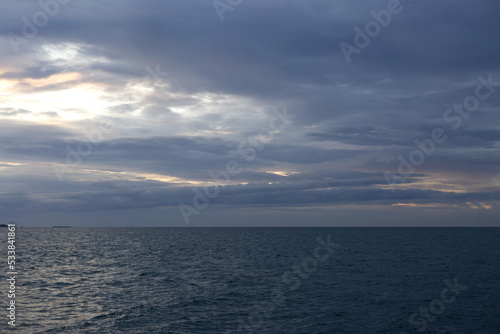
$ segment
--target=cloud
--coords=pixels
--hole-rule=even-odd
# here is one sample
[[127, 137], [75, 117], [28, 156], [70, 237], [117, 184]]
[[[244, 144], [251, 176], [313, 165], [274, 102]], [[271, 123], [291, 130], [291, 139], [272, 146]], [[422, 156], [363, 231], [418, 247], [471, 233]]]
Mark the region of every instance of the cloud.
[[[385, 9], [388, 1], [255, 1], [242, 3], [221, 22], [210, 1], [111, 1], [85, 0], [61, 5], [57, 14], [32, 37], [21, 41], [16, 54], [8, 34], [23, 35], [23, 17], [30, 19], [41, 9], [37, 2], [17, 2], [5, 5], [0, 16], [0, 164], [1, 204], [5, 209], [21, 211], [121, 210], [125, 208], [157, 208], [192, 201], [192, 188], [213, 185], [209, 172], [224, 170], [228, 161], [237, 160], [243, 170], [229, 182], [220, 184], [221, 193], [212, 203], [216, 207], [247, 206], [308, 206], [376, 203], [390, 211], [394, 204], [460, 203], [474, 209], [487, 209], [497, 198], [500, 139], [499, 125], [500, 86], [490, 86], [491, 96], [456, 129], [443, 120], [443, 113], [475, 92], [479, 75], [500, 82], [498, 2], [486, 0], [471, 2], [404, 2], [404, 12], [393, 17], [391, 23], [347, 64], [339, 46], [341, 42], [353, 43], [356, 25], [362, 28], [372, 17], [369, 11]], [[418, 146], [415, 141], [430, 137], [434, 128], [443, 128], [449, 138], [395, 191], [388, 190], [384, 172], [398, 170], [400, 156], [407, 158]], [[285, 105], [294, 118], [258, 149], [254, 160], [248, 162], [238, 149], [240, 144], [259, 138], [259, 132], [268, 128], [274, 111]], [[68, 166], [68, 152], [90, 144], [92, 152], [74, 166]], [[97, 144], [89, 141], [88, 134], [97, 132], [102, 121], [113, 125], [113, 130], [104, 134]], [[52, 168], [52, 163], [69, 168], [60, 183]]]

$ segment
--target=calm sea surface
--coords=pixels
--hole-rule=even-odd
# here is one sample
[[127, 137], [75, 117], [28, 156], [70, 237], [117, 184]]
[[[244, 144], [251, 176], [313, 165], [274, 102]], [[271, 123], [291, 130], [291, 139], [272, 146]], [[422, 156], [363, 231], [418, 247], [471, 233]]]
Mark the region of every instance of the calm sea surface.
[[[100, 228], [42, 229], [25, 228], [17, 230], [17, 247], [16, 332], [23, 333], [391, 333], [500, 333], [500, 229], [496, 228]], [[2, 282], [2, 312], [0, 333], [10, 332], [7, 323], [7, 231], [3, 228], [0, 233], [5, 262], [0, 271]]]

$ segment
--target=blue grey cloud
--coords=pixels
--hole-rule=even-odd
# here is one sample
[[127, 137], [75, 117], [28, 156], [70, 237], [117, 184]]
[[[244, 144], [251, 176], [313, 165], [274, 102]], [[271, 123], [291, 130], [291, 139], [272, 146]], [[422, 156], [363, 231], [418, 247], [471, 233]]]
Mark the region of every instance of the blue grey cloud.
[[[347, 63], [339, 43], [355, 44], [355, 27], [362, 29], [374, 18], [370, 12], [386, 9], [388, 1], [248, 1], [225, 13], [222, 22], [211, 1], [125, 1], [77, 0], [63, 4], [47, 1], [40, 2], [57, 4], [47, 16], [47, 24], [36, 24], [36, 13], [47, 11], [38, 2], [19, 1], [3, 5], [0, 15], [0, 178], [0, 207], [11, 216], [25, 212], [88, 212], [111, 210], [169, 208], [193, 201], [193, 189], [213, 185], [210, 172], [224, 171], [229, 161], [237, 161], [242, 171], [220, 187], [220, 193], [209, 205], [219, 208], [346, 205], [379, 206], [388, 213], [396, 204], [405, 203], [467, 206], [466, 202], [483, 201], [494, 207], [499, 199], [500, 106], [499, 1], [483, 0], [471, 2], [401, 1], [402, 11]], [[402, 157], [409, 161], [419, 142], [429, 139], [436, 128], [442, 129], [447, 136], [410, 176], [389, 189], [385, 172], [398, 173]], [[446, 111], [477, 93], [478, 77], [489, 78], [490, 84], [479, 89], [488, 95], [469, 115]], [[267, 141], [261, 139], [276, 110], [285, 105], [294, 118]], [[256, 155], [250, 160], [238, 148], [245, 143]], [[62, 183], [54, 173], [53, 165], [67, 169]], [[75, 161], [75, 154], [86, 145], [92, 150]], [[114, 126], [112, 131], [98, 132], [103, 121]], [[248, 146], [252, 140], [261, 146]]]

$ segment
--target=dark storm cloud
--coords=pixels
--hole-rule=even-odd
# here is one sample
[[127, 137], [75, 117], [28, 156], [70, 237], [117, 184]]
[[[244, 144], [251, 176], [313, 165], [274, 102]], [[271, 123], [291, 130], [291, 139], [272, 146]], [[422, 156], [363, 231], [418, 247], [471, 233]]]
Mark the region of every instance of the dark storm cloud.
[[0, 78], [10, 79], [14, 78], [17, 79], [32, 78], [36, 79], [45, 78], [49, 77], [55, 74], [63, 72], [65, 68], [43, 64], [37, 65], [39, 66], [26, 68], [23, 72], [7, 72], [0, 75]]
[[[379, 188], [387, 182], [382, 172], [397, 170], [399, 154], [406, 157], [417, 148], [415, 140], [428, 138], [436, 126], [445, 129], [449, 139], [406, 181], [416, 187], [433, 173], [459, 172], [473, 174], [484, 182], [498, 175], [500, 140], [499, 123], [500, 87], [455, 131], [442, 119], [445, 110], [474, 92], [479, 74], [486, 77], [491, 73], [496, 82], [500, 82], [500, 3], [494, 0], [464, 1], [401, 1], [404, 9], [348, 64], [338, 45], [342, 42], [353, 43], [355, 25], [363, 28], [373, 18], [369, 12], [387, 8], [387, 1], [249, 1], [224, 14], [224, 21], [220, 21], [211, 1], [116, 1], [84, 0], [61, 5], [57, 14], [32, 37], [19, 44], [19, 54], [15, 53], [8, 38], [9, 32], [22, 36], [23, 16], [32, 21], [33, 14], [41, 10], [37, 2], [20, 1], [4, 6], [0, 14], [1, 58], [4, 69], [0, 79], [13, 81], [17, 93], [38, 93], [63, 90], [77, 84], [100, 84], [100, 90], [117, 96], [116, 104], [105, 110], [91, 110], [114, 120], [120, 131], [103, 140], [75, 171], [84, 169], [129, 170], [173, 176], [194, 180], [209, 180], [208, 171], [223, 170], [228, 160], [237, 159], [244, 169], [234, 181], [251, 183], [221, 187], [221, 195], [213, 203], [220, 205], [303, 205], [374, 202], [388, 204], [411, 200], [443, 203], [473, 200], [499, 200], [498, 192], [443, 193], [424, 188], [392, 191]], [[24, 210], [99, 210], [169, 206], [192, 200], [192, 188], [146, 180], [125, 180], [76, 182], [70, 179], [60, 184], [52, 173], [32, 179], [33, 193], [48, 188], [51, 195], [34, 197], [27, 188], [18, 193], [13, 186], [3, 193], [0, 205], [5, 208]], [[75, 149], [81, 140], [81, 124], [72, 123], [65, 128], [61, 122], [43, 125], [6, 118], [42, 115], [23, 107], [1, 107], [0, 152], [4, 160], [45, 164], [66, 162], [67, 145]], [[235, 96], [259, 105], [286, 105], [296, 116], [281, 137], [266, 145], [253, 162], [246, 162], [237, 152], [240, 135], [255, 135], [260, 123], [244, 118], [246, 110], [227, 107], [225, 99], [213, 100], [209, 111], [199, 95], [209, 93], [219, 96]], [[154, 77], [145, 86], [151, 91], [140, 100], [132, 102], [119, 95], [127, 84], [145, 79], [147, 66], [154, 69], [158, 65], [169, 74], [167, 86], [156, 86]], [[77, 44], [78, 57], [69, 61], [64, 54], [48, 56], [44, 46]], [[80, 73], [79, 79], [40, 85], [28, 79], [52, 79], [58, 74]], [[177, 129], [179, 133], [152, 134], [148, 126], [162, 124]], [[19, 186], [25, 175], [0, 177], [6, 184]], [[272, 173], [271, 168], [298, 171], [287, 176]], [[176, 107], [193, 107], [193, 114], [176, 113]], [[229, 134], [202, 135], [202, 131], [215, 129]], [[55, 118], [61, 111], [47, 110], [43, 115]], [[235, 130], [238, 121], [247, 127]], [[335, 181], [324, 181], [324, 177], [334, 177]]]
[[[104, 140], [94, 147], [92, 153], [84, 158], [83, 164], [75, 169], [93, 166], [100, 166], [105, 168], [134, 169], [141, 168], [145, 171], [165, 174], [173, 176], [206, 179], [209, 172], [223, 170], [229, 160], [236, 160], [240, 162], [242, 167], [251, 169], [239, 175], [238, 180], [252, 180], [256, 178], [273, 181], [277, 179], [276, 175], [251, 171], [255, 168], [273, 166], [279, 162], [288, 162], [305, 165], [323, 162], [345, 160], [363, 153], [363, 151], [355, 151], [306, 147], [298, 145], [280, 144], [269, 144], [261, 151], [257, 151], [256, 158], [253, 162], [247, 162], [247, 155], [242, 155], [238, 150], [239, 142], [225, 140], [225, 138], [193, 136], [178, 136], [172, 137], [124, 138]], [[0, 126], [0, 136], [4, 145], [0, 145], [0, 151], [3, 155], [15, 160], [53, 162], [65, 164], [69, 152], [78, 150], [82, 143], [90, 143], [88, 139], [75, 140], [75, 136], [81, 136], [78, 132], [47, 125], [27, 125], [20, 122], [9, 122]]]
[[[322, 133], [311, 133], [307, 134], [314, 140], [323, 141], [332, 141], [358, 145], [383, 146], [399, 146], [408, 148], [415, 146], [415, 139], [419, 139], [429, 137], [432, 132], [437, 126], [425, 125], [423, 124], [413, 131], [398, 129], [382, 129], [368, 126], [356, 128], [348, 127], [328, 130]], [[495, 129], [471, 130], [461, 129], [449, 134], [453, 137], [443, 145], [447, 148], [457, 147], [488, 148], [497, 148], [497, 142], [500, 142], [500, 131]]]
[[[399, 203], [436, 204], [456, 204], [463, 205], [467, 202], [496, 201], [500, 200], [500, 192], [455, 193], [416, 189], [391, 191], [383, 189], [348, 187], [324, 189], [328, 186], [323, 182], [319, 183], [297, 184], [280, 183], [276, 184], [253, 184], [221, 187], [219, 196], [213, 201], [213, 205], [252, 206], [282, 206], [341, 204], [374, 204], [386, 206]], [[99, 191], [91, 191], [67, 192], [63, 194], [48, 194], [42, 197], [38, 196], [33, 196], [27, 193], [5, 193], [0, 196], [0, 207], [10, 212], [15, 210], [32, 211], [86, 211], [119, 210], [135, 208], [176, 207], [180, 202], [191, 203], [193, 196], [192, 188], [187, 187], [173, 187], [169, 189], [131, 189], [125, 184], [119, 185], [112, 183], [100, 183], [98, 186], [106, 189]]]
[[334, 129], [321, 133], [310, 133], [307, 135], [313, 138], [313, 140], [324, 141], [333, 141], [358, 145], [383, 146], [396, 145], [398, 146], [403, 145], [407, 146], [413, 143], [404, 143], [405, 140], [409, 139], [407, 131], [395, 129], [379, 129], [374, 127], [367, 126], [358, 128], [348, 127]]
[[[40, 41], [84, 43], [94, 45], [92, 53], [102, 55], [115, 61], [111, 63], [94, 63], [90, 67], [129, 77], [140, 76], [145, 65], [164, 64], [173, 75], [173, 88], [194, 92], [206, 90], [272, 99], [291, 100], [300, 98], [297, 108], [301, 111], [298, 120], [308, 124], [312, 119], [327, 120], [340, 115], [369, 110], [371, 120], [383, 122], [394, 121], [383, 116], [391, 112], [401, 115], [418, 108], [419, 113], [433, 112], [436, 104], [446, 102], [447, 92], [424, 99], [418, 96], [413, 104], [403, 96], [383, 96], [397, 92], [403, 95], [413, 91], [415, 97], [439, 83], [441, 87], [470, 79], [470, 75], [498, 68], [498, 20], [491, 19], [499, 5], [492, 1], [479, 1], [472, 4], [424, 1], [405, 3], [405, 11], [388, 26], [350, 66], [344, 63], [338, 45], [342, 40], [351, 41], [354, 35], [353, 26], [362, 25], [371, 19], [370, 11], [384, 8], [386, 1], [350, 3], [332, 3], [324, 1], [287, 3], [283, 2], [269, 3], [258, 1], [239, 6], [224, 23], [219, 22], [211, 3], [206, 1], [174, 2], [147, 1], [139, 3], [130, 1], [116, 2], [87, 1], [83, 4], [68, 4], [40, 33]], [[368, 88], [373, 92], [359, 96], [359, 91]], [[339, 84], [351, 86], [349, 90], [339, 89]], [[389, 83], [381, 83], [385, 79], [391, 79]], [[448, 73], [442, 73], [444, 68], [448, 68]], [[430, 72], [426, 77], [422, 70]], [[310, 89], [302, 87], [312, 85]]]
[[[14, 152], [21, 147], [29, 148], [30, 145], [35, 143], [42, 144], [48, 139], [55, 140], [65, 138], [70, 138], [75, 133], [69, 129], [54, 125], [41, 124], [33, 123], [29, 123], [17, 120], [3, 120], [0, 126], [0, 136], [2, 148]], [[32, 113], [28, 111], [19, 111], [21, 114]], [[8, 143], [10, 145], [4, 145]]]

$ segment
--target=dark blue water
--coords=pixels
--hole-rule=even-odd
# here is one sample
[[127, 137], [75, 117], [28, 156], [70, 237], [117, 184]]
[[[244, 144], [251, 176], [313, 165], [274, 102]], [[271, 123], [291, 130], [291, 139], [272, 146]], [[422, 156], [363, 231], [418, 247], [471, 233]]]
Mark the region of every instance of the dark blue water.
[[[42, 229], [18, 229], [17, 239], [19, 283], [16, 295], [17, 315], [16, 332], [25, 333], [376, 333], [500, 333], [500, 229], [486, 228], [250, 228]], [[7, 332], [7, 319], [4, 314], [0, 332]], [[456, 279], [458, 287], [441, 292]], [[332, 245], [320, 246], [318, 237], [328, 244], [328, 234]], [[6, 307], [5, 284], [2, 305]], [[413, 324], [407, 321], [414, 311]], [[4, 283], [6, 269], [0, 271]], [[2, 240], [6, 240], [6, 232], [2, 230]]]

